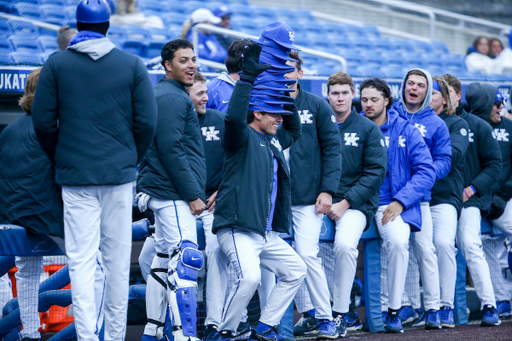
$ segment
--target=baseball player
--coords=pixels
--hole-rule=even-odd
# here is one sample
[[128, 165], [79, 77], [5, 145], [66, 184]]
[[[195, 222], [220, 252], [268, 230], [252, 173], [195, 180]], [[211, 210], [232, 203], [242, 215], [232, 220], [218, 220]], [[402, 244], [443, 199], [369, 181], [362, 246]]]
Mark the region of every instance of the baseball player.
[[156, 127], [157, 113], [149, 76], [145, 67], [139, 58], [117, 49], [105, 36], [109, 28], [110, 8], [104, 0], [94, 1], [83, 1], [79, 3], [76, 11], [78, 34], [74, 36], [66, 50], [51, 56], [46, 62], [41, 72], [33, 103], [32, 112], [35, 133], [42, 147], [55, 167], [56, 182], [61, 185], [64, 205], [64, 218], [65, 244], [71, 280], [74, 316], [79, 340], [99, 340], [95, 334], [97, 319], [94, 286], [94, 275], [97, 264], [96, 254], [101, 242], [102, 257], [106, 278], [104, 303], [105, 311], [105, 340], [121, 340], [125, 337], [126, 326], [131, 245], [133, 182], [136, 178], [136, 167], [149, 147]]
[[[64, 234], [63, 207], [60, 187], [55, 182], [55, 171], [37, 139], [34, 131], [31, 113], [35, 90], [42, 68], [37, 68], [29, 74], [26, 82], [25, 93], [18, 103], [27, 114], [7, 126], [0, 135], [0, 189], [2, 193], [0, 200], [0, 221], [21, 226], [27, 229], [30, 233], [42, 235], [49, 235], [53, 237], [61, 249], [65, 251], [63, 238]], [[40, 334], [38, 330], [41, 324], [38, 311], [40, 277], [43, 272], [43, 256], [35, 257], [16, 257], [16, 265], [18, 269], [16, 275], [17, 294], [20, 311], [20, 317], [23, 328], [20, 335], [25, 340], [40, 340]], [[103, 321], [103, 307], [101, 303], [105, 277], [102, 267], [101, 252], [97, 250], [97, 264], [94, 285], [95, 289], [96, 307], [95, 333], [98, 337]]]
[[432, 101], [430, 105], [435, 112], [446, 124], [450, 133], [452, 162], [452, 167], [449, 174], [445, 178], [437, 180], [432, 190], [431, 208], [433, 227], [433, 235], [438, 261], [440, 284], [440, 321], [442, 327], [451, 328], [455, 327], [453, 311], [454, 305], [456, 274], [457, 270], [455, 238], [457, 230], [457, 221], [462, 209], [463, 203], [462, 193], [463, 189], [463, 176], [466, 152], [469, 146], [469, 140], [468, 136], [469, 128], [466, 122], [454, 113], [459, 100], [453, 103], [449, 85], [444, 78], [452, 75], [445, 75], [442, 77], [433, 77]]
[[[512, 197], [512, 182], [511, 159], [510, 155], [512, 151], [509, 135], [512, 131], [512, 121], [505, 117], [502, 117], [500, 112], [503, 108], [504, 97], [496, 86], [485, 83], [479, 83], [480, 90], [478, 98], [481, 102], [481, 111], [478, 112], [478, 116], [488, 122], [493, 129], [493, 137], [497, 140], [500, 147], [502, 159], [502, 170], [499, 180], [493, 184], [491, 193], [492, 197], [492, 201], [490, 209], [486, 213], [493, 226], [497, 227], [509, 240], [512, 240], [512, 203], [509, 207], [509, 202]], [[491, 249], [495, 252], [486, 254], [486, 258], [491, 259], [491, 264], [497, 268], [495, 277], [491, 271], [491, 280], [494, 277], [493, 287], [495, 288], [496, 306], [500, 305], [505, 315], [510, 315], [510, 306], [505, 303], [497, 303], [501, 301], [509, 301], [511, 297], [510, 289], [511, 283], [506, 281], [502, 276], [501, 266], [496, 264], [500, 263], [498, 256], [505, 254], [504, 239], [499, 245], [499, 250], [487, 245], [487, 249]], [[493, 242], [486, 239], [487, 244], [493, 244]]]
[[386, 110], [391, 100], [390, 90], [386, 83], [379, 79], [368, 79], [361, 87], [361, 98], [372, 99], [362, 103], [363, 113], [372, 121], [379, 126], [385, 138], [385, 143], [388, 150], [388, 168], [384, 182], [380, 190], [380, 205], [376, 214], [377, 227], [383, 240], [383, 245], [389, 257], [387, 261], [389, 294], [389, 306], [385, 324], [386, 332], [401, 333], [403, 329], [398, 313], [404, 288], [409, 252], [409, 241], [411, 232], [422, 230], [421, 201], [433, 186], [435, 179], [435, 170], [430, 152], [420, 132], [407, 120], [392, 109]]
[[[356, 271], [358, 252], [357, 247], [363, 231], [368, 228], [379, 205], [379, 190], [383, 183], [386, 174], [387, 152], [382, 133], [376, 124], [360, 115], [354, 109], [350, 110], [355, 92], [353, 82], [350, 76], [343, 72], [337, 72], [329, 77], [327, 82], [329, 103], [335, 114], [336, 120], [342, 141], [341, 152], [344, 166], [341, 173], [339, 187], [334, 197], [334, 202], [328, 215], [335, 222], [336, 228], [334, 244], [335, 259], [333, 301], [333, 315], [340, 335], [344, 336], [346, 332], [346, 318], [349, 311], [350, 297]], [[361, 101], [366, 108], [366, 112], [382, 111], [384, 108], [378, 107], [373, 98], [361, 97]], [[389, 102], [384, 109], [389, 109], [393, 103]], [[386, 97], [383, 93], [383, 97], [390, 98], [389, 93]], [[361, 86], [367, 86], [364, 81]]]
[[461, 116], [469, 125], [469, 146], [466, 156], [466, 165], [464, 169], [464, 181], [463, 198], [464, 204], [458, 224], [457, 237], [457, 245], [466, 260], [468, 268], [473, 279], [476, 292], [480, 300], [483, 313], [481, 326], [496, 326], [501, 323], [496, 310], [496, 302], [490, 276], [489, 267], [483, 255], [482, 244], [479, 235], [480, 231], [481, 211], [486, 211], [491, 208], [492, 198], [492, 185], [499, 180], [501, 173], [501, 154], [498, 142], [493, 136], [493, 131], [490, 125], [479, 117], [489, 117], [494, 103], [493, 99], [496, 95], [496, 89], [488, 87], [478, 83], [471, 83], [466, 89], [466, 100], [470, 106], [472, 115], [462, 111]]
[[292, 217], [294, 236], [294, 248], [308, 266], [305, 282], [308, 288], [318, 321], [316, 326], [318, 338], [337, 338], [338, 332], [332, 316], [329, 291], [321, 260], [318, 255], [318, 245], [324, 214], [329, 213], [332, 203], [332, 197], [336, 192], [338, 186], [341, 169], [340, 139], [334, 119], [333, 112], [324, 99], [302, 89], [298, 82], [302, 77], [302, 59], [295, 50], [289, 55], [292, 60], [285, 63], [294, 67], [294, 71], [286, 75], [287, 79], [295, 80], [294, 84], [287, 87], [296, 90], [290, 94], [293, 97], [301, 120], [302, 134], [301, 138], [284, 152], [290, 169], [292, 201]]
[[[432, 81], [431, 76], [427, 71], [419, 69], [412, 69], [405, 75], [401, 85], [400, 100], [392, 106], [400, 115], [409, 120], [420, 132], [430, 150], [436, 172], [436, 181], [444, 178], [449, 172], [451, 168], [451, 148], [450, 135], [446, 125], [429, 106], [432, 98]], [[441, 328], [439, 316], [440, 300], [439, 273], [437, 259], [433, 242], [433, 231], [430, 207], [431, 194], [429, 189], [421, 203], [422, 221], [421, 229], [411, 234], [411, 245], [417, 258], [424, 289], [423, 297], [426, 312], [425, 319], [425, 329], [436, 329]], [[416, 281], [415, 285], [419, 286], [419, 281]]]
[[154, 89], [158, 110], [158, 123], [154, 141], [142, 163], [138, 176], [137, 195], [139, 208], [150, 207], [155, 214], [155, 229], [154, 240], [157, 253], [153, 260], [151, 275], [152, 279], [148, 281], [147, 290], [150, 294], [160, 292], [163, 297], [149, 297], [157, 304], [147, 303], [148, 322], [144, 331], [143, 340], [162, 339], [165, 320], [165, 309], [158, 305], [166, 306], [167, 300], [162, 290], [150, 287], [160, 285], [166, 289], [169, 285], [168, 299], [173, 319], [173, 336], [179, 341], [196, 339], [197, 280], [198, 272], [203, 266], [203, 256], [197, 245], [196, 218], [205, 210], [206, 165], [200, 127], [195, 107], [185, 87], [193, 85], [194, 77], [197, 68], [192, 43], [183, 39], [176, 39], [164, 45], [162, 49], [162, 64], [166, 71], [166, 76], [160, 80]]
[[[261, 316], [257, 329], [251, 333], [251, 340], [283, 339], [278, 332], [277, 326], [304, 278], [306, 273], [306, 265], [292, 248], [278, 236], [277, 232], [288, 232], [291, 216], [290, 179], [282, 149], [288, 147], [300, 137], [301, 128], [298, 114], [292, 105], [284, 106], [275, 103], [270, 95], [261, 95], [251, 103], [251, 91], [258, 75], [270, 68], [270, 64], [258, 64], [261, 48], [260, 44], [251, 44], [244, 52], [242, 74], [234, 89], [225, 122], [225, 134], [223, 144], [226, 151], [226, 160], [222, 179], [217, 197], [213, 232], [217, 234], [219, 245], [237, 272], [238, 280], [224, 307], [222, 322], [218, 328], [217, 339], [230, 340], [239, 322], [240, 316], [256, 289], [260, 281], [260, 265], [275, 273], [279, 280], [273, 289]], [[289, 27], [275, 23], [273, 31], [281, 40], [284, 32], [288, 38]]]

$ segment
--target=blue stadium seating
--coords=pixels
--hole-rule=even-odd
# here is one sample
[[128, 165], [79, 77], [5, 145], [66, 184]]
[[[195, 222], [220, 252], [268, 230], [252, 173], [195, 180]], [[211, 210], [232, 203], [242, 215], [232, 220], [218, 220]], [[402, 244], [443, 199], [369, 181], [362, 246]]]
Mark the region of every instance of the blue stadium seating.
[[9, 39], [14, 49], [19, 52], [29, 53], [36, 54], [43, 52], [43, 49], [39, 41], [33, 37], [23, 34], [19, 34], [15, 35], [12, 35]]
[[149, 58], [153, 58], [161, 55], [161, 51], [164, 45], [169, 41], [171, 40], [167, 39], [164, 39], [152, 38], [148, 45], [147, 44], [146, 53], [146, 57]]
[[4, 54], [2, 51], [0, 54], [0, 64], [6, 65], [7, 64], [11, 64], [12, 62], [12, 60], [9, 54]]
[[434, 53], [438, 54], [439, 55], [446, 55], [450, 54], [450, 52], [447, 46], [444, 42], [437, 41], [433, 41], [431, 44], [434, 51]]
[[127, 52], [143, 57], [146, 57], [147, 53], [147, 39], [143, 37], [132, 37], [124, 41], [122, 49]]
[[411, 43], [413, 46], [416, 52], [421, 53], [429, 54], [433, 54], [434, 52], [434, 50], [431, 44], [427, 42], [421, 41], [412, 40]]
[[38, 39], [40, 45], [45, 52], [49, 51], [52, 52], [58, 50], [58, 44], [54, 36], [40, 36]]
[[393, 78], [402, 79], [404, 75], [404, 73], [403, 68], [394, 66], [386, 66], [380, 69], [385, 73], [387, 78]]
[[125, 27], [124, 26], [114, 25], [110, 25], [107, 35], [109, 39], [120, 39], [124, 40], [128, 38], [128, 33]]
[[29, 3], [25, 2], [21, 2], [14, 5], [15, 13], [21, 16], [32, 19], [39, 20], [43, 19], [39, 7], [34, 4]]
[[14, 64], [23, 64], [36, 65], [40, 65], [44, 64], [44, 61], [42, 57], [38, 54], [27, 52], [21, 51], [23, 52], [13, 52], [9, 54]]
[[268, 24], [277, 21], [277, 17], [275, 13], [276, 12], [271, 11], [266, 7], [255, 6], [251, 6], [251, 9], [253, 13], [253, 15], [265, 20], [267, 25]]
[[28, 34], [38, 33], [38, 27], [33, 24], [29, 22], [17, 20], [15, 19], [8, 19], [8, 24], [12, 33], [11, 34], [23, 33]]
[[1, 19], [0, 20], [0, 36], [3, 37], [8, 37], [12, 32], [11, 33], [11, 28], [7, 20]]
[[63, 26], [61, 25], [66, 25], [71, 22], [75, 20], [75, 16], [70, 15], [62, 6], [50, 4], [46, 4], [48, 5], [43, 5], [39, 7], [42, 14], [42, 18], [45, 22], [53, 24]]

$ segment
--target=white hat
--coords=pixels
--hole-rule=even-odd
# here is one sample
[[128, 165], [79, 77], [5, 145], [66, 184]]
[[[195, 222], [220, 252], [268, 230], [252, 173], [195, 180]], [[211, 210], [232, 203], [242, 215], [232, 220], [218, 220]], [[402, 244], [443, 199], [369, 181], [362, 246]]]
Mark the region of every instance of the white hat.
[[221, 22], [222, 19], [213, 15], [213, 14], [210, 10], [203, 8], [201, 8], [196, 10], [192, 13], [191, 18], [193, 24], [205, 22], [209, 22], [213, 24], [217, 24]]

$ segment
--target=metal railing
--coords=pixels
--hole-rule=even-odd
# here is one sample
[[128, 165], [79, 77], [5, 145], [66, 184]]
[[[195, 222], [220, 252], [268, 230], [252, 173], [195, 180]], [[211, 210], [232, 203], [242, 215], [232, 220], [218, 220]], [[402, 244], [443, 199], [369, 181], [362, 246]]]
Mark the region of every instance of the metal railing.
[[[222, 28], [207, 24], [196, 24], [192, 29], [192, 43], [194, 46], [194, 50], [198, 52], [198, 30], [204, 30], [216, 33], [223, 34], [231, 36], [238, 38], [259, 38], [254, 36], [243, 33]], [[318, 51], [300, 46], [296, 46], [300, 48], [302, 53], [309, 54], [323, 58], [335, 60], [339, 62], [342, 67], [342, 71], [347, 72], [347, 64], [345, 58], [340, 56], [329, 53]], [[204, 64], [208, 66], [206, 60], [198, 58], [199, 62]]]
[[498, 30], [500, 36], [506, 36], [511, 29], [512, 26], [499, 23], [483, 19], [473, 17], [444, 10], [417, 4], [412, 4], [404, 1], [396, 0], [366, 0], [368, 1], [381, 4], [387, 6], [414, 12], [425, 14], [429, 16], [430, 36], [430, 40], [436, 40], [436, 21], [438, 20], [438, 16], [442, 16], [457, 20], [460, 24], [460, 26], [465, 27], [465, 23], [471, 23], [490, 28]]

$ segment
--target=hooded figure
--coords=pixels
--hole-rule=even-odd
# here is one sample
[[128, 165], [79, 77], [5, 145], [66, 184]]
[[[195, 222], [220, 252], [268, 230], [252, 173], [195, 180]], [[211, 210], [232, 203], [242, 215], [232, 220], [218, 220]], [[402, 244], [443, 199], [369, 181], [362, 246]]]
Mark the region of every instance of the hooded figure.
[[[508, 202], [512, 197], [512, 178], [511, 155], [512, 150], [511, 146], [512, 140], [510, 136], [512, 132], [512, 121], [507, 118], [500, 115], [503, 104], [503, 96], [496, 86], [486, 83], [475, 82], [468, 86], [466, 93], [472, 109], [471, 113], [481, 118], [490, 124], [493, 130], [493, 138], [497, 141], [501, 151], [502, 161], [502, 170], [498, 181], [495, 181], [492, 187], [492, 203], [490, 208], [487, 212], [491, 221], [500, 218], [504, 213]], [[512, 227], [508, 224], [498, 224], [497, 225], [510, 239], [512, 236]], [[508, 218], [504, 215], [501, 220]]]

